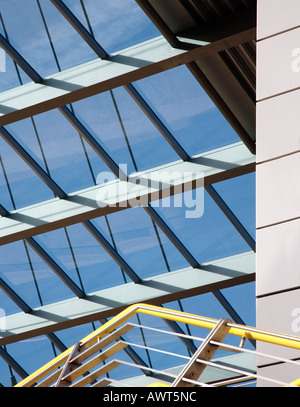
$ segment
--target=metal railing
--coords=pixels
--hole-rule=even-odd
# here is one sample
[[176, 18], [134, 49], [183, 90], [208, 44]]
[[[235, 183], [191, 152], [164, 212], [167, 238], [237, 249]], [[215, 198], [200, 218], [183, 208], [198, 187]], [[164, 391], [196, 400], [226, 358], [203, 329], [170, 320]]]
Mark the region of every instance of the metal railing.
[[[250, 381], [255, 382], [259, 379], [276, 386], [300, 386], [300, 361], [290, 359], [268, 354], [245, 348], [244, 343], [246, 339], [265, 342], [283, 347], [300, 350], [300, 337], [288, 335], [236, 324], [227, 319], [213, 319], [164, 308], [145, 304], [137, 304], [127, 308], [109, 321], [16, 385], [15, 387], [60, 387], [64, 386], [75, 387], [82, 387], [86, 386], [99, 387], [111, 385], [116, 386], [134, 386], [134, 377], [140, 376], [129, 376], [127, 381], [105, 377], [120, 366], [137, 369], [147, 375], [148, 380], [145, 385], [169, 386], [173, 387], [210, 386], [216, 387], [225, 386], [248, 385]], [[267, 377], [250, 369], [222, 362], [222, 358], [212, 359], [217, 350], [257, 356], [270, 359], [275, 363], [283, 363], [299, 367], [299, 374], [292, 383]], [[123, 340], [122, 336], [127, 334], [136, 327], [167, 335], [174, 335], [182, 341], [190, 340], [201, 343], [196, 352], [190, 357], [161, 349]], [[141, 348], [150, 352], [157, 352], [166, 358], [175, 357], [180, 359], [180, 366], [175, 373], [168, 369], [160, 370], [140, 364], [136, 361], [132, 363], [115, 356], [128, 347], [135, 348]], [[208, 329], [208, 335], [204, 338], [127, 322], [136, 314], [144, 314], [193, 326]], [[216, 375], [208, 381], [202, 380], [202, 374], [208, 369], [216, 369], [224, 373], [221, 379], [217, 379], [220, 375]], [[240, 337], [242, 342], [237, 346], [223, 341], [231, 335]], [[158, 383], [156, 377], [164, 377]]]

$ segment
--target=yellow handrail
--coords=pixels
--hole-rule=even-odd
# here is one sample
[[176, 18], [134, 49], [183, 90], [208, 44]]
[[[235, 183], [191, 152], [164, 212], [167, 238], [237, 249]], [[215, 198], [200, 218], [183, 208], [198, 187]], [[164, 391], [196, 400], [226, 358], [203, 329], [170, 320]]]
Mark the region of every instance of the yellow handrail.
[[[195, 315], [151, 305], [145, 304], [136, 304], [128, 307], [92, 333], [81, 340], [80, 343], [89, 346], [110, 332], [133, 316], [139, 313], [145, 314], [197, 326], [202, 328], [213, 329], [219, 320]], [[228, 333], [234, 335], [254, 340], [258, 340], [300, 350], [300, 338], [289, 335], [284, 335], [273, 332], [236, 324], [228, 324], [230, 327]], [[35, 383], [66, 361], [74, 346], [72, 346], [52, 360], [17, 384], [15, 387], [26, 387]], [[296, 381], [300, 386], [300, 379]]]

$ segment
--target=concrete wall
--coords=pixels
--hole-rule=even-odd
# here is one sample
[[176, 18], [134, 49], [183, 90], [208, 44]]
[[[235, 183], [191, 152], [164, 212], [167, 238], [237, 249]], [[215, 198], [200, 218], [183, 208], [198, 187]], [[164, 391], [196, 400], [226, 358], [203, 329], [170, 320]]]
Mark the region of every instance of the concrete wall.
[[[300, 336], [300, 0], [258, 0], [257, 63], [257, 193], [257, 326], [267, 329]], [[273, 365], [269, 359], [258, 358], [258, 374], [279, 378], [279, 372], [283, 373], [287, 382], [300, 377], [300, 368], [292, 369], [287, 366]], [[259, 345], [257, 350], [268, 353], [274, 353], [285, 357], [300, 358], [300, 352], [292, 351], [283, 351], [269, 345]], [[258, 386], [268, 386], [273, 385], [260, 379]]]

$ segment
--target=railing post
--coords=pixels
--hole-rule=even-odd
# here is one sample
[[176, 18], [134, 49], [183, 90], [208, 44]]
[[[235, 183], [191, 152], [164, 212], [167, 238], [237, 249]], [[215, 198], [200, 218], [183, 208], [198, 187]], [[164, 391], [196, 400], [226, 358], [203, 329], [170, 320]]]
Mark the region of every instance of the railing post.
[[227, 324], [232, 322], [228, 319], [221, 319], [211, 331], [198, 349], [187, 364], [183, 369], [178, 376], [174, 381], [170, 387], [194, 387], [196, 383], [192, 383], [184, 380], [185, 379], [196, 381], [200, 376], [206, 367], [206, 363], [202, 363], [198, 360], [210, 361], [213, 356], [219, 347], [220, 346], [211, 344], [211, 340], [212, 341], [222, 342], [226, 336], [230, 328]]
[[64, 377], [71, 371], [78, 366], [77, 362], [75, 365], [69, 362], [79, 353], [81, 343], [79, 342], [75, 344], [63, 368], [57, 381], [54, 386], [55, 387], [67, 387], [72, 383], [64, 379]]

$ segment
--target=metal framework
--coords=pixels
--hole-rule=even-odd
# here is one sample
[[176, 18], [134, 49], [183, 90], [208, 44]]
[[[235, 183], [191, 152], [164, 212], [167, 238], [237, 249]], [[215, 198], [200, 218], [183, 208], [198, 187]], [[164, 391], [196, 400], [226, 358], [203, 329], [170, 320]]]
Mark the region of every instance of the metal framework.
[[[95, 52], [95, 60], [43, 78], [10, 42], [7, 33], [0, 35], [0, 45], [16, 64], [33, 82], [0, 93], [0, 136], [35, 173], [54, 194], [54, 198], [31, 206], [8, 211], [0, 201], [0, 245], [5, 245], [23, 240], [59, 278], [75, 296], [69, 300], [33, 308], [0, 276], [0, 287], [22, 312], [6, 316], [6, 331], [0, 331], [0, 355], [23, 380], [27, 374], [3, 347], [9, 344], [44, 334], [60, 352], [67, 348], [54, 332], [71, 327], [111, 317], [129, 305], [138, 302], [160, 305], [172, 301], [211, 292], [236, 323], [244, 323], [238, 313], [222, 293], [221, 289], [255, 281], [255, 242], [249, 232], [217, 191], [213, 184], [255, 172], [255, 134], [252, 114], [255, 104], [251, 98], [255, 73], [255, 25], [253, 1], [240, 1], [237, 8], [224, 0], [219, 1], [220, 9], [212, 7], [212, 2], [175, 0], [173, 18], [155, 1], [136, 1], [163, 35], [110, 55], [102, 47], [94, 36], [61, 0], [50, 1], [90, 48]], [[195, 155], [188, 152], [135, 86], [134, 82], [180, 66], [186, 66], [240, 137], [241, 142]], [[124, 88], [172, 149], [178, 157], [177, 161], [143, 171], [127, 174], [75, 114], [72, 103], [120, 87]], [[106, 165], [113, 177], [108, 183], [67, 194], [50, 174], [45, 158], [46, 171], [8, 129], [9, 125], [34, 116], [56, 108]], [[202, 264], [154, 208], [153, 201], [203, 187], [249, 247], [249, 252]], [[141, 205], [155, 226], [159, 228], [190, 266], [143, 280], [126, 259], [93, 223], [93, 219]], [[67, 271], [36, 240], [34, 236], [78, 224], [82, 224], [94, 239], [129, 278], [129, 283], [89, 294], [71, 279]], [[97, 357], [97, 363], [116, 351], [125, 348], [135, 364], [139, 365], [144, 374], [149, 375], [149, 367], [129, 345], [119, 341], [113, 348]], [[72, 376], [70, 365], [80, 366], [81, 360], [78, 355], [78, 347], [74, 347], [68, 362], [59, 374], [55, 373], [56, 386], [70, 383]], [[198, 358], [195, 346], [189, 338], [182, 338], [182, 342]], [[183, 332], [179, 326], [169, 321], [171, 328], [178, 334]], [[117, 364], [101, 368], [101, 373], [107, 372]], [[186, 23], [182, 27], [179, 16], [184, 13]], [[160, 177], [162, 173], [167, 174], [167, 180]], [[225, 80], [216, 81], [216, 75]], [[216, 13], [219, 21], [215, 22]], [[94, 367], [93, 363], [86, 368]]]
[[[243, 370], [237, 361], [230, 361], [229, 356], [213, 361], [214, 354], [220, 349], [241, 354], [244, 352], [249, 355], [266, 357], [281, 362], [289, 363], [296, 366], [300, 366], [299, 361], [293, 361], [273, 355], [266, 354], [243, 348], [244, 338], [249, 338], [259, 341], [275, 344], [287, 348], [300, 349], [300, 338], [232, 323], [230, 319], [214, 319], [143, 304], [136, 304], [129, 307], [100, 328], [77, 343], [19, 383], [16, 387], [29, 387], [33, 385], [37, 387], [84, 387], [88, 385], [92, 387], [104, 387], [115, 382], [120, 386], [126, 386], [127, 379], [120, 381], [109, 380], [103, 375], [123, 365], [146, 369], [145, 367], [122, 360], [117, 354], [130, 345], [139, 347], [139, 344], [129, 343], [119, 338], [137, 326], [127, 321], [136, 314], [144, 314], [174, 321], [183, 322], [210, 330], [205, 338], [193, 337], [194, 340], [202, 342], [191, 358], [160, 349], [151, 348], [151, 350], [164, 354], [165, 357], [174, 356], [187, 360], [186, 364], [175, 374], [146, 367], [154, 375], [149, 377], [148, 385], [175, 387], [217, 387], [246, 382], [252, 379], [257, 379], [258, 375], [249, 369]], [[261, 376], [258, 378], [274, 383], [284, 385], [288, 387], [299, 387], [300, 380], [297, 376], [292, 383], [286, 383], [281, 380]], [[240, 345], [235, 346], [225, 342], [225, 338], [230, 334], [242, 338]], [[207, 378], [203, 374], [209, 365], [220, 371], [217, 379], [213, 374]], [[172, 333], [154, 328], [144, 326], [143, 328], [171, 335]], [[134, 376], [131, 380], [131, 386], [139, 380]], [[187, 336], [175, 333], [175, 337]], [[91, 374], [87, 370], [96, 368]], [[157, 383], [158, 378], [164, 382]]]
[[244, 254], [204, 264], [197, 268], [188, 268], [169, 272], [150, 278], [145, 279], [140, 283], [129, 283], [93, 293], [82, 298], [74, 298], [36, 308], [25, 314], [15, 314], [6, 317], [7, 332], [0, 332], [0, 345], [30, 338], [35, 336], [102, 319], [113, 315], [131, 304], [142, 301], [158, 305], [225, 288], [253, 281], [255, 277], [255, 257], [250, 251]]

